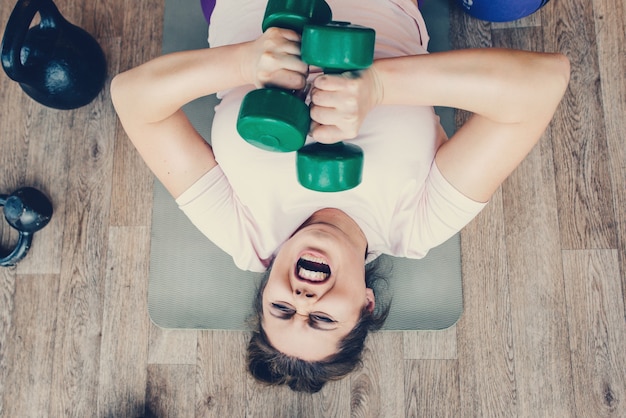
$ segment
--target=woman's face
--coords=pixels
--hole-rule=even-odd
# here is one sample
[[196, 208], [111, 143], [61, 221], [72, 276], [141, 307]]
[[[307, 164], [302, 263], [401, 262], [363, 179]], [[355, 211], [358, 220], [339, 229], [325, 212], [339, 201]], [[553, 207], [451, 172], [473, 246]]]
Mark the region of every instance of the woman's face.
[[343, 212], [333, 209], [325, 209], [317, 212], [282, 246], [274, 261], [272, 270], [262, 296], [263, 310], [262, 326], [271, 344], [279, 351], [306, 361], [321, 360], [337, 352], [339, 341], [354, 328], [364, 307], [374, 310], [374, 296], [372, 290], [366, 288], [364, 277], [365, 272], [364, 259], [367, 242], [360, 228]]

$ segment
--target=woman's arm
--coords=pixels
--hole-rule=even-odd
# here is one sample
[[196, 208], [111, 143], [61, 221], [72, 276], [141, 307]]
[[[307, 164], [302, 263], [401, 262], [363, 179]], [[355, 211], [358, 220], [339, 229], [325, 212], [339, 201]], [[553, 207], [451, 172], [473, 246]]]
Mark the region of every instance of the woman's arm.
[[300, 88], [304, 86], [307, 66], [299, 60], [299, 35], [291, 31], [272, 28], [256, 41], [235, 45], [174, 53], [157, 58], [116, 76], [111, 85], [112, 100], [124, 129], [146, 163], [173, 196], [177, 197], [208, 171], [217, 165], [211, 148], [193, 127], [181, 109], [183, 105], [193, 100], [219, 91], [246, 84], [253, 84], [258, 87], [270, 83], [289, 88]]
[[[334, 138], [323, 138], [327, 143], [339, 139], [343, 132], [337, 128], [342, 116], [344, 123], [360, 124], [364, 114], [377, 104], [444, 106], [467, 110], [474, 114], [437, 152], [436, 163], [441, 172], [452, 185], [467, 196], [478, 201], [486, 201], [535, 145], [550, 121], [566, 89], [569, 79], [569, 61], [562, 55], [499, 49], [456, 50], [455, 51], [379, 60], [358, 79], [324, 76], [316, 80], [313, 92], [313, 104], [322, 107], [315, 112], [322, 117], [318, 123], [335, 125]], [[343, 109], [340, 115], [332, 115], [330, 110]], [[346, 109], [360, 109], [350, 117]]]

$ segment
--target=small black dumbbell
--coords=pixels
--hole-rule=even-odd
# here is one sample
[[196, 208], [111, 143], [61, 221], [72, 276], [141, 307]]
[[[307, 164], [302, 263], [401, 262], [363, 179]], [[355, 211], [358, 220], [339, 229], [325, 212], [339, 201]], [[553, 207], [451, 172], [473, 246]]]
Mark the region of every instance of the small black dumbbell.
[[10, 226], [19, 232], [18, 242], [13, 249], [8, 251], [0, 250], [0, 266], [5, 267], [12, 266], [25, 257], [31, 245], [34, 233], [40, 230], [46, 226], [52, 217], [53, 211], [52, 205], [50, 201], [43, 193], [36, 189], [29, 187], [25, 187], [17, 190], [10, 195], [0, 195], [0, 206], [3, 206], [4, 217]]

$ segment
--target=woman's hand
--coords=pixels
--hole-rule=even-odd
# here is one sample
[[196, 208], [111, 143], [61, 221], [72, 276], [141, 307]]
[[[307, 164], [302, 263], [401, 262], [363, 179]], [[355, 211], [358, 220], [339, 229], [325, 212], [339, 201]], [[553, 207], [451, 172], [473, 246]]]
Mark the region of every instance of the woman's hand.
[[373, 68], [357, 72], [348, 72], [338, 75], [323, 75], [315, 78], [311, 92], [311, 108], [310, 112], [312, 120], [311, 134], [316, 141], [323, 143], [333, 143], [348, 139], [352, 139], [356, 137], [366, 116], [374, 107], [382, 102], [383, 96], [383, 89]]
[[290, 30], [272, 27], [268, 29], [262, 36], [249, 44], [243, 59], [241, 69], [243, 78], [258, 88], [266, 86], [275, 86], [287, 89], [300, 89], [304, 88], [308, 74], [308, 65], [300, 59], [300, 35]]

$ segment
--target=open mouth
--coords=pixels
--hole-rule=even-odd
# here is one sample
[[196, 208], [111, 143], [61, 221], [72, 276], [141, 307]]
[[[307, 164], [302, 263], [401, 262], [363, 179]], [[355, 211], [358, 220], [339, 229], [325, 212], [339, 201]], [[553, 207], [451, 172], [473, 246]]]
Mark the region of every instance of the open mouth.
[[329, 278], [331, 274], [331, 270], [326, 261], [322, 258], [314, 256], [310, 254], [303, 254], [296, 264], [296, 273], [299, 278], [310, 282], [319, 283], [323, 282]]

